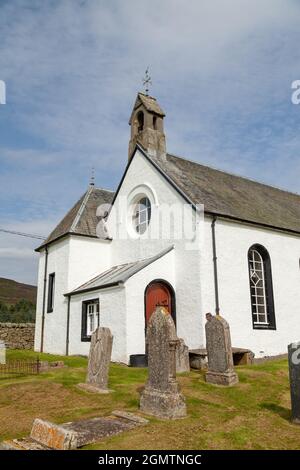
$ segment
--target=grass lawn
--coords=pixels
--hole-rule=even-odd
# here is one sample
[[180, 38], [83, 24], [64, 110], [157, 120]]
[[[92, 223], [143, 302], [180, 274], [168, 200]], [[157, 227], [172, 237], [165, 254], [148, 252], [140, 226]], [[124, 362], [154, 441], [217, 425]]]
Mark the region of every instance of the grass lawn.
[[[240, 383], [232, 388], [224, 388], [205, 384], [203, 373], [194, 372], [179, 375], [178, 379], [187, 401], [188, 418], [173, 421], [161, 421], [150, 417], [149, 425], [102, 441], [86, 448], [99, 449], [300, 449], [300, 426], [289, 423], [290, 413], [290, 402], [287, 360], [279, 360], [253, 366], [243, 366], [237, 367]], [[0, 440], [28, 435], [34, 418], [38, 417], [58, 423], [90, 417], [108, 415], [114, 408], [137, 412], [139, 403], [139, 391], [145, 382], [147, 375], [147, 370], [112, 364], [110, 371], [110, 387], [114, 392], [107, 395], [96, 395], [77, 389], [76, 384], [85, 380], [87, 360], [81, 357], [66, 357], [41, 354], [40, 360], [64, 360], [69, 367], [34, 376], [27, 376], [11, 379], [0, 379]], [[37, 354], [31, 351], [8, 351], [7, 355], [9, 360], [35, 358]]]

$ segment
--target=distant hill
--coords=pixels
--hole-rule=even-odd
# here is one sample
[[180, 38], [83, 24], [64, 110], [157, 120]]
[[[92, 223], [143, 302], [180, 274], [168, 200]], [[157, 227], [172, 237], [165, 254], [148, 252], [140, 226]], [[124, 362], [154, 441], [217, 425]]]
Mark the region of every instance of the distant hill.
[[6, 304], [10, 305], [14, 305], [22, 299], [28, 300], [34, 304], [36, 304], [37, 288], [38, 287], [26, 284], [17, 282], [13, 280], [0, 277], [0, 300]]

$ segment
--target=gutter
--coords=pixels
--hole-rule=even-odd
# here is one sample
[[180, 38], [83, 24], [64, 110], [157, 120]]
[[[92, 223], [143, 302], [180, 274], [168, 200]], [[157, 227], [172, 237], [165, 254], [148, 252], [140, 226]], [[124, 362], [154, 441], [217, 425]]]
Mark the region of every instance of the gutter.
[[46, 295], [47, 277], [48, 257], [48, 247], [46, 244], [45, 249], [45, 259], [44, 272], [43, 291], [43, 296], [42, 315], [41, 334], [41, 340], [40, 351], [42, 354], [44, 347], [44, 335], [45, 319], [46, 299]]
[[217, 219], [215, 215], [212, 220], [211, 229], [212, 227], [212, 240], [213, 258], [214, 278], [215, 298], [215, 309], [216, 315], [220, 315], [219, 295], [218, 278], [217, 256], [216, 241], [216, 234], [215, 227]]

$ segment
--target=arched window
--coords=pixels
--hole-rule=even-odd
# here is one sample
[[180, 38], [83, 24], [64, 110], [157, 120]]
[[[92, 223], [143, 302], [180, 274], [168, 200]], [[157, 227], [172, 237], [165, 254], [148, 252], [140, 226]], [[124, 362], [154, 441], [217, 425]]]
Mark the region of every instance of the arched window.
[[136, 231], [138, 233], [141, 235], [146, 231], [151, 219], [151, 203], [148, 197], [145, 196], [140, 199], [139, 199], [135, 205], [133, 213], [133, 224]]
[[138, 127], [138, 132], [141, 132], [143, 130], [144, 126], [144, 113], [141, 111], [139, 111], [137, 115]]
[[248, 256], [250, 286], [251, 304], [252, 308], [253, 328], [276, 329], [273, 294], [272, 277], [270, 257], [266, 249], [260, 245], [254, 245], [249, 249]]

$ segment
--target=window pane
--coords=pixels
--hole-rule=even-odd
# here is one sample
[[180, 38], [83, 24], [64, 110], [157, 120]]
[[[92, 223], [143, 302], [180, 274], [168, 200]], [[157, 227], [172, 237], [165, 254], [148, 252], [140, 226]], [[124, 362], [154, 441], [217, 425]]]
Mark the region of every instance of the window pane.
[[257, 250], [253, 249], [249, 251], [249, 263], [250, 281], [251, 301], [252, 305], [253, 321], [256, 323], [266, 323], [267, 306], [266, 295], [266, 291], [264, 271], [264, 262], [262, 256]]

